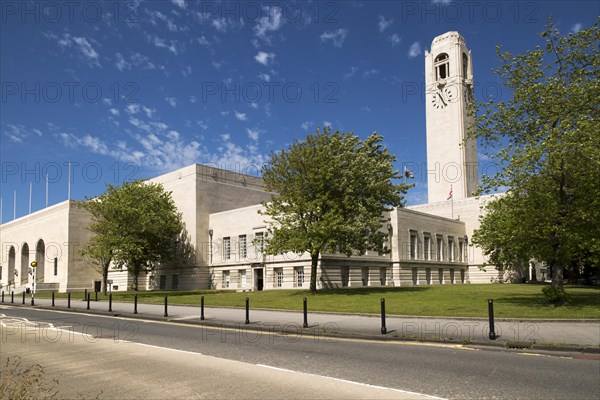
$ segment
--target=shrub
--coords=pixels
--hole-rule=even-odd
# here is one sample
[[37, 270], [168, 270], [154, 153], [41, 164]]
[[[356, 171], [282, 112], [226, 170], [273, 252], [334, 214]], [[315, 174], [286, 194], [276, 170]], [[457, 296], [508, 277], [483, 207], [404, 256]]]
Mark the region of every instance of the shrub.
[[556, 306], [560, 306], [564, 304], [568, 299], [567, 293], [565, 292], [563, 288], [556, 288], [552, 286], [546, 286], [542, 288], [542, 292], [547, 301], [552, 304]]

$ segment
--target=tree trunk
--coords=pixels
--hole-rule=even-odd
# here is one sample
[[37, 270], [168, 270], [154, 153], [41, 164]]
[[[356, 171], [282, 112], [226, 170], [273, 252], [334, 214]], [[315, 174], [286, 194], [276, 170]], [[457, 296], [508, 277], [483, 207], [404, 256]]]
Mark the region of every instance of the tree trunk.
[[110, 262], [110, 261], [103, 265], [102, 277], [103, 279], [103, 292], [106, 297], [107, 294], [107, 283], [108, 273]]
[[317, 273], [317, 268], [319, 256], [319, 252], [311, 255], [311, 273], [310, 288], [310, 292], [312, 293], [316, 293], [317, 291], [316, 283]]

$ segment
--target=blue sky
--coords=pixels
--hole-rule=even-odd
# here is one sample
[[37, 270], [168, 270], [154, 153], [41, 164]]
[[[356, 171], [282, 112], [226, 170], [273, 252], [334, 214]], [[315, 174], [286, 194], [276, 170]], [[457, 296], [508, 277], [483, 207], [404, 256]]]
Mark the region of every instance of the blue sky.
[[72, 162], [71, 199], [101, 194], [105, 183], [119, 184], [125, 179], [149, 178], [193, 163], [203, 163], [237, 171], [254, 172], [270, 154], [326, 124], [340, 130], [353, 131], [364, 137], [375, 130], [384, 136], [386, 145], [398, 158], [398, 170], [405, 162], [415, 166], [416, 187], [409, 192], [408, 205], [426, 202], [426, 179], [420, 167], [425, 161], [424, 51], [434, 37], [452, 29], [461, 32], [473, 54], [476, 98], [507, 95], [490, 69], [497, 65], [496, 44], [516, 53], [535, 47], [550, 14], [563, 34], [590, 26], [600, 13], [599, 4], [593, 1], [413, 1], [229, 2], [192, 0], [43, 2], [5, 0], [1, 3], [0, 96], [0, 122], [2, 221], [13, 219], [13, 195], [17, 192], [17, 217], [28, 214], [30, 182], [33, 188], [32, 211], [45, 207], [45, 174], [49, 176], [49, 205], [67, 199], [68, 163]]

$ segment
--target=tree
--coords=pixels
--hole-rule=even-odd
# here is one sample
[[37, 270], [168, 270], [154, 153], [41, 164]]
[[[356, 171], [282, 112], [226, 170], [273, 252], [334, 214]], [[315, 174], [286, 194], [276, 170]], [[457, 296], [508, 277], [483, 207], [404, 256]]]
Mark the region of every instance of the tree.
[[111, 260], [117, 268], [125, 268], [133, 277], [133, 289], [138, 290], [138, 277], [140, 272], [152, 270], [158, 264], [170, 261], [176, 256], [177, 238], [183, 229], [183, 223], [169, 192], [165, 192], [161, 185], [143, 181], [125, 182], [120, 188], [108, 184], [105, 193], [96, 198], [85, 200], [84, 207], [92, 213], [92, 222], [87, 229], [96, 234], [85, 248], [85, 252], [100, 263], [103, 269], [103, 276], [105, 280], [108, 270], [108, 266]]
[[511, 258], [535, 258], [544, 262], [552, 270], [552, 284], [555, 289], [562, 290], [564, 269], [576, 262], [598, 266], [600, 261], [600, 109], [600, 36], [598, 28], [599, 18], [592, 27], [563, 37], [550, 21], [543, 35], [545, 46], [517, 55], [497, 49], [502, 64], [496, 71], [512, 94], [512, 99], [505, 101], [488, 100], [474, 105], [472, 110], [476, 116], [476, 127], [469, 135], [481, 139], [489, 156], [498, 161], [499, 170], [496, 175], [482, 178], [482, 190], [488, 192], [503, 186], [509, 187], [505, 197], [489, 203], [480, 229], [474, 238], [487, 254], [505, 261]]
[[296, 141], [285, 150], [272, 154], [268, 163], [263, 167], [262, 174], [267, 190], [278, 193], [268, 203], [264, 203], [264, 214], [269, 216], [269, 236], [265, 250], [265, 254], [277, 254], [281, 252], [309, 253], [311, 257], [311, 273], [310, 290], [315, 293], [318, 259], [325, 252], [337, 252], [349, 256], [356, 252], [363, 255], [367, 250], [387, 252], [383, 245], [387, 240], [387, 233], [382, 230], [384, 213], [403, 203], [403, 196], [411, 185], [391, 183], [401, 175], [392, 168], [395, 157], [381, 145], [382, 137], [375, 132], [363, 141], [353, 133], [332, 132], [327, 126], [322, 133], [318, 128], [314, 135], [308, 135], [303, 142]]

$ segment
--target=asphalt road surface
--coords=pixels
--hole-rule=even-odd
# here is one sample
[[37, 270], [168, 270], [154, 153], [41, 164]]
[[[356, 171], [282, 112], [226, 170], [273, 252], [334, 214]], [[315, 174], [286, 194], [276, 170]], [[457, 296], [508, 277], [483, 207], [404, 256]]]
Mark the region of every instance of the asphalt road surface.
[[59, 380], [62, 396], [110, 398], [423, 398], [427, 396], [460, 399], [597, 399], [600, 392], [600, 362], [597, 355], [546, 354], [452, 345], [372, 341], [330, 338], [320, 335], [313, 336], [283, 335], [266, 332], [253, 332], [242, 325], [237, 329], [206, 327], [185, 324], [0, 306], [0, 364], [4, 365], [7, 358], [18, 354], [24, 362], [38, 363]]

